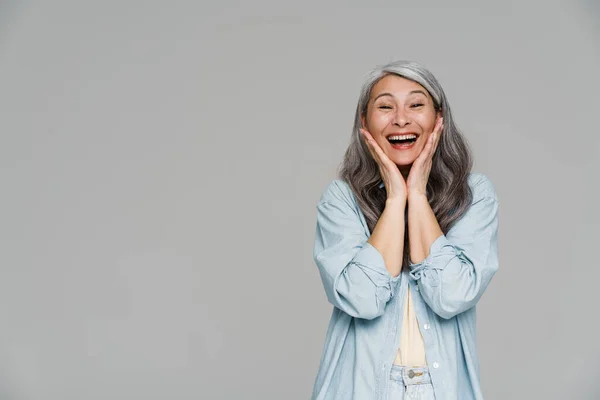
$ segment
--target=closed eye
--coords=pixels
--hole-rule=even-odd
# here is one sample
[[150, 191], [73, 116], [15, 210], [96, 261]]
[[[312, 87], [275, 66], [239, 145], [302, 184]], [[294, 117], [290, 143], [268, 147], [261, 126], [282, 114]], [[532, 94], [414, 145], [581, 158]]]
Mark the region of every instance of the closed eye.
[[393, 108], [391, 106], [383, 105], [378, 107], [380, 109], [389, 109]]
[[425, 104], [419, 103], [414, 103], [416, 104], [413, 104], [410, 106], [414, 108], [423, 106]]

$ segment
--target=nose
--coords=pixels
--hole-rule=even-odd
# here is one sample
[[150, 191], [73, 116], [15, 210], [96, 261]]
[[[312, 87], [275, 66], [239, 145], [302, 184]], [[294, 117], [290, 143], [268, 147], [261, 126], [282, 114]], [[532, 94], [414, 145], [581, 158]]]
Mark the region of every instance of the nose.
[[402, 128], [410, 123], [409, 117], [408, 116], [401, 107], [399, 107], [394, 116], [394, 120], [393, 121], [394, 125], [396, 125]]

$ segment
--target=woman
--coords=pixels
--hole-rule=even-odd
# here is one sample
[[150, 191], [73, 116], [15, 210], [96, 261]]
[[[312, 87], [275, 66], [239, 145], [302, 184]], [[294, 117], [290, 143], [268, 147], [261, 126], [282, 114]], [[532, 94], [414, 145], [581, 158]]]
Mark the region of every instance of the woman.
[[471, 172], [472, 160], [467, 144], [455, 125], [445, 94], [434, 76], [418, 63], [401, 61], [376, 68], [365, 81], [359, 98], [352, 137], [337, 179], [326, 188], [318, 203], [314, 256], [328, 299], [334, 306], [312, 399], [416, 399], [459, 400], [482, 399], [475, 333], [475, 306], [498, 268], [497, 246], [498, 202], [494, 187], [485, 175]]

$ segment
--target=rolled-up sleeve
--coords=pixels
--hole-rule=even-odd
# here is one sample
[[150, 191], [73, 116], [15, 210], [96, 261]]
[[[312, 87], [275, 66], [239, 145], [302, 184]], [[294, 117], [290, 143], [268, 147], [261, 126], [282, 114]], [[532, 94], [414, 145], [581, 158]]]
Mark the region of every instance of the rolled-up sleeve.
[[373, 319], [383, 314], [385, 306], [392, 297], [398, 280], [401, 276], [392, 277], [385, 265], [383, 257], [379, 251], [367, 241], [368, 237], [357, 212], [347, 200], [334, 196], [328, 196], [317, 205], [317, 223], [313, 256], [319, 271], [328, 300], [333, 305], [353, 317], [367, 319]]
[[467, 212], [449, 231], [446, 235], [439, 236], [431, 245], [429, 254], [421, 263], [410, 263], [410, 277], [417, 281], [423, 299], [436, 314], [443, 318], [448, 319], [475, 306], [487, 287], [498, 268], [498, 251], [497, 247], [498, 231], [498, 201], [491, 183], [486, 178], [474, 191], [474, 200]]

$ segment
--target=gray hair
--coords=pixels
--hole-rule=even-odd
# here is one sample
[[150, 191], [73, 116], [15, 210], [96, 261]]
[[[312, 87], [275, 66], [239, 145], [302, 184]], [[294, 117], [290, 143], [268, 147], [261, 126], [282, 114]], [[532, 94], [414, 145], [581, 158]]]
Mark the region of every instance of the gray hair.
[[[419, 63], [408, 61], [395, 61], [375, 68], [368, 75], [361, 89], [356, 111], [354, 125], [350, 142], [338, 171], [339, 178], [347, 182], [355, 195], [369, 227], [372, 232], [384, 208], [386, 197], [385, 189], [378, 187], [382, 181], [377, 164], [371, 155], [359, 131], [362, 125], [362, 117], [366, 116], [369, 101], [372, 89], [377, 82], [384, 77], [391, 74], [403, 77], [419, 84], [427, 90], [433, 99], [434, 108], [442, 113], [444, 128], [432, 160], [432, 166], [427, 186], [427, 196], [437, 219], [443, 232], [447, 233], [451, 226], [466, 212], [472, 201], [472, 195], [468, 182], [468, 177], [472, 167], [472, 155], [467, 142], [454, 123], [450, 107], [443, 89], [432, 73]], [[405, 263], [409, 262], [408, 249], [408, 235], [405, 235]]]

